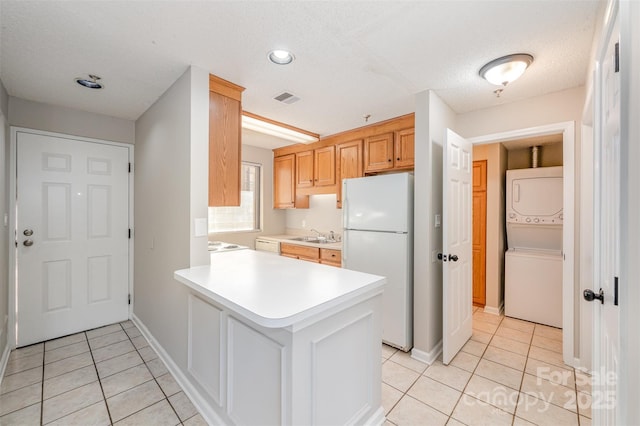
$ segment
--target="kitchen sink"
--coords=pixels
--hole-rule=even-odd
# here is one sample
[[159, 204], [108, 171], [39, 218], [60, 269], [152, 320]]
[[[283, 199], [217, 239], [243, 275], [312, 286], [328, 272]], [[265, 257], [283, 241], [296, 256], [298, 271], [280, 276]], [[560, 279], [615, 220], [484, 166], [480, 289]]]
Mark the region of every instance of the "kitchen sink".
[[298, 241], [311, 243], [315, 243], [324, 244], [337, 242], [332, 240], [328, 240], [324, 238], [321, 239], [317, 237], [309, 236], [304, 236], [300, 237], [297, 237], [289, 239], [292, 241]]

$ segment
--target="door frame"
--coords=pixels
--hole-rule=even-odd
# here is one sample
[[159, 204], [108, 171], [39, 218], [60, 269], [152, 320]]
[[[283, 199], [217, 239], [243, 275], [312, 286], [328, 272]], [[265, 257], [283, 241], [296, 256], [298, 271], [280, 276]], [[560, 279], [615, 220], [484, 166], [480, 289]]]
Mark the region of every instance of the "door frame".
[[[129, 162], [134, 165], [134, 145], [125, 143], [104, 140], [20, 127], [10, 126], [9, 180], [9, 233], [10, 237], [7, 242], [9, 246], [8, 296], [9, 302], [7, 324], [7, 344], [10, 350], [16, 349], [16, 311], [17, 305], [16, 301], [17, 293], [17, 248], [15, 242], [17, 238], [16, 182], [17, 174], [17, 133], [30, 133], [44, 136], [57, 137], [84, 143], [96, 143], [127, 148], [129, 156]], [[133, 235], [129, 240], [129, 270], [128, 287], [131, 300], [128, 309], [130, 319], [133, 306], [134, 240]], [[129, 191], [128, 214], [129, 225], [133, 232], [134, 226], [133, 204], [134, 178], [134, 167], [132, 167], [129, 178]]]
[[570, 121], [490, 134], [469, 139], [473, 145], [488, 144], [520, 139], [561, 133], [563, 137], [563, 212], [564, 216], [563, 231], [563, 303], [563, 360], [565, 364], [572, 366], [579, 366], [579, 361], [575, 358], [574, 345], [574, 317], [576, 294], [574, 279], [575, 255], [575, 132], [575, 121]]

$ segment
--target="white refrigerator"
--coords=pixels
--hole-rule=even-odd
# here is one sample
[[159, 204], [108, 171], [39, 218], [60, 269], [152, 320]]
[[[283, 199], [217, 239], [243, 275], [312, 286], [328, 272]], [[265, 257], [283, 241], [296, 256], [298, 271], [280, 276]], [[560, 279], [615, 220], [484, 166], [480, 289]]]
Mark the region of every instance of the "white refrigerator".
[[343, 180], [343, 239], [342, 262], [343, 268], [385, 276], [387, 280], [383, 295], [383, 324], [382, 337], [384, 342], [405, 351], [411, 350], [413, 343], [413, 173], [398, 173]]

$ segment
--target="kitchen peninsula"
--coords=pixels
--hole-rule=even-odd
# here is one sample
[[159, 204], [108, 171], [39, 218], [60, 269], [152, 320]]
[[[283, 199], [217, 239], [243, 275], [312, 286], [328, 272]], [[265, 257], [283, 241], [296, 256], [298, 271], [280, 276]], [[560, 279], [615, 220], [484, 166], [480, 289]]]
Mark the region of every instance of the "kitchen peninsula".
[[383, 424], [384, 417], [381, 401], [381, 367], [380, 362], [382, 293], [385, 281], [383, 277], [311, 263], [251, 250], [223, 252], [212, 257], [210, 265], [175, 271], [175, 278], [189, 288], [188, 315], [188, 380], [206, 406], [203, 414], [216, 424], [274, 425], [279, 424]]

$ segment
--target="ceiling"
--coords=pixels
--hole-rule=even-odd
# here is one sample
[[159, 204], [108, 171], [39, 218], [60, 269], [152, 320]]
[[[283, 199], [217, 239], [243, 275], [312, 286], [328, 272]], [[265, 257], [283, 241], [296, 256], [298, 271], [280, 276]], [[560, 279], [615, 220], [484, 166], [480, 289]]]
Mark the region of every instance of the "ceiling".
[[[363, 115], [371, 114], [370, 123], [414, 112], [414, 94], [432, 88], [457, 114], [579, 86], [585, 83], [592, 40], [601, 1], [580, 0], [440, 1], [56, 1], [0, 0], [0, 76], [10, 96], [134, 120], [147, 110], [191, 64], [247, 88], [243, 94], [244, 110], [326, 136], [366, 124]], [[507, 53], [531, 53], [536, 60], [522, 78], [506, 87], [500, 99], [492, 93], [496, 88], [478, 76], [478, 70], [487, 62]], [[297, 59], [289, 66], [273, 65], [267, 59], [268, 51], [283, 47], [292, 51]], [[74, 84], [74, 78], [89, 74], [101, 75], [105, 90], [91, 91]], [[272, 99], [286, 90], [302, 100], [288, 105]]]

